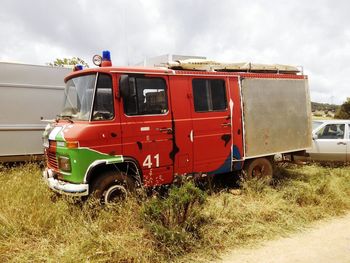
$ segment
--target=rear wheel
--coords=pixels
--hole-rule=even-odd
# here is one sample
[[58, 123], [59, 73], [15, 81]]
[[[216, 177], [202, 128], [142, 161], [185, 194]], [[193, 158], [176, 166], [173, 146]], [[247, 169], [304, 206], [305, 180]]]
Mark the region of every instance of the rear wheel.
[[265, 180], [269, 182], [272, 178], [273, 174], [273, 169], [271, 161], [266, 158], [258, 158], [256, 159], [250, 160], [245, 163], [244, 167], [245, 175], [246, 179], [251, 179], [253, 178]]
[[98, 199], [101, 204], [108, 204], [117, 202], [126, 199], [130, 194], [135, 192], [135, 181], [124, 173], [115, 171], [107, 171], [100, 176], [92, 185], [93, 191], [92, 196]]

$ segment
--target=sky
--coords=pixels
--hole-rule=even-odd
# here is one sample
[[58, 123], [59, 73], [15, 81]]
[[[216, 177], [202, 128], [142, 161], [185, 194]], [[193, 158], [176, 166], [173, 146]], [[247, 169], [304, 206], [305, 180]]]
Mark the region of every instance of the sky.
[[302, 0], [252, 0], [248, 1], [232, 0], [174, 0], [170, 1], [158, 0], [33, 0], [29, 1], [17, 0], [2, 0], [0, 12], [0, 61], [34, 64], [45, 64], [53, 61], [57, 58], [72, 57], [80, 57], [92, 66], [92, 55], [102, 54], [102, 50], [110, 50], [114, 65], [131, 65], [141, 62], [146, 58], [167, 54], [191, 55], [204, 56], [210, 59], [228, 62], [248, 62], [274, 64], [275, 63], [302, 66], [304, 73], [309, 76], [309, 84], [312, 101], [341, 104], [350, 96], [350, 87], [348, 83], [350, 76], [350, 1], [342, 0], [333, 1], [329, 0], [310, 1]]

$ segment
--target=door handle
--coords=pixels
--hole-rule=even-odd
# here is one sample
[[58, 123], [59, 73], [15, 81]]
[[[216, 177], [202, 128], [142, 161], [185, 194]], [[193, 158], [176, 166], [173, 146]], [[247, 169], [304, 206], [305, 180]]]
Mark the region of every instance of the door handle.
[[159, 128], [159, 131], [164, 133], [164, 132], [168, 134], [171, 134], [173, 132], [172, 128]]
[[347, 145], [347, 143], [343, 142], [338, 142], [337, 145]]
[[231, 123], [222, 123], [221, 126], [224, 127], [230, 127], [231, 125]]

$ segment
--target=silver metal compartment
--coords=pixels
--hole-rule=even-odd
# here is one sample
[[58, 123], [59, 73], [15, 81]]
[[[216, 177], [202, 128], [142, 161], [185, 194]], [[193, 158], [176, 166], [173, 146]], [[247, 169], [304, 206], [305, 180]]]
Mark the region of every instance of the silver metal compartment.
[[250, 158], [271, 155], [278, 153], [283, 153], [304, 150], [311, 147], [312, 143], [311, 128], [311, 109], [307, 79], [276, 79], [246, 78], [241, 80], [241, 89], [243, 104], [244, 134], [245, 146], [245, 158]]

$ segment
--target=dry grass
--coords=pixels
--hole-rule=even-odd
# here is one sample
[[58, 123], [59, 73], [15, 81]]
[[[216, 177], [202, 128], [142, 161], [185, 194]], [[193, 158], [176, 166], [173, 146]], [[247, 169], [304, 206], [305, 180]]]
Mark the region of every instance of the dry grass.
[[[175, 243], [168, 242], [165, 250], [145, 220], [144, 213], [145, 204], [131, 199], [125, 203], [105, 208], [98, 208], [92, 203], [76, 203], [69, 198], [59, 197], [52, 193], [42, 181], [40, 169], [37, 165], [30, 164], [20, 167], [8, 168], [0, 167], [0, 262], [39, 262], [43, 261], [58, 262], [156, 262], [205, 260], [216, 255], [226, 249], [247, 245], [280, 236], [299, 229], [316, 220], [341, 214], [350, 208], [350, 167], [332, 168], [313, 166], [282, 168], [277, 171], [275, 182], [270, 186], [254, 180], [241, 183], [241, 194], [232, 194], [228, 189], [223, 189], [218, 193], [210, 194], [200, 210], [205, 220], [196, 231], [198, 235], [186, 239], [186, 250], [175, 250]], [[154, 201], [148, 199], [147, 204]]]
[[[212, 256], [226, 249], [251, 245], [280, 236], [284, 236], [294, 231], [302, 229], [313, 221], [339, 215], [350, 209], [350, 167], [334, 168], [321, 167], [316, 165], [306, 166], [298, 166], [294, 165], [287, 168], [276, 168], [275, 180], [270, 186], [260, 181], [254, 180], [243, 182], [241, 186], [241, 195], [234, 195], [230, 193], [221, 193], [210, 196], [206, 211], [214, 221], [201, 230], [206, 233], [204, 242], [208, 244], [207, 254]], [[185, 259], [208, 259], [203, 254], [198, 258], [198, 254], [189, 256]]]
[[143, 229], [143, 225], [139, 215], [139, 205], [134, 200], [130, 200], [126, 203], [105, 209], [93, 208], [93, 204], [75, 204], [72, 199], [58, 197], [48, 189], [41, 179], [40, 169], [35, 165], [24, 165], [26, 166], [10, 169], [4, 169], [0, 175], [0, 262], [36, 262], [40, 261], [61, 262], [150, 262], [163, 261], [163, 257], [158, 253], [153, 240], [149, 238], [149, 234]]

